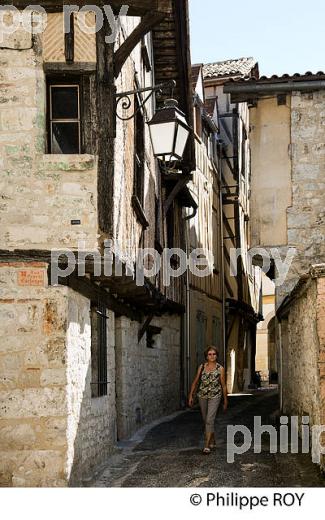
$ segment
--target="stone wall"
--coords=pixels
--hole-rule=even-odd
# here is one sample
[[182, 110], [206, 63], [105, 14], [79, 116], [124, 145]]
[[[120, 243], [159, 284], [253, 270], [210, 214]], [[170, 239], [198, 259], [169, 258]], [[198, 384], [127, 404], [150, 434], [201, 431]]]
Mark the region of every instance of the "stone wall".
[[67, 382], [65, 337], [66, 331], [67, 288], [47, 288], [47, 265], [38, 263], [18, 264], [17, 263], [0, 264], [0, 317], [1, 329], [0, 358], [0, 486], [63, 486], [67, 484], [65, 463], [66, 455], [67, 402], [66, 389]]
[[[87, 155], [46, 155], [45, 141], [46, 137], [46, 110], [45, 106], [46, 86], [41, 54], [35, 46], [22, 49], [2, 48], [0, 43], [0, 100], [1, 104], [0, 119], [0, 165], [1, 177], [0, 186], [1, 198], [0, 203], [0, 243], [2, 248], [32, 249], [37, 248], [44, 249], [68, 247], [76, 248], [79, 240], [86, 240], [86, 247], [93, 249], [97, 247], [97, 167], [95, 157]], [[72, 225], [71, 220], [81, 220], [80, 225]]]
[[325, 214], [323, 196], [325, 185], [324, 177], [325, 139], [324, 110], [325, 106], [325, 91], [318, 91], [309, 93], [293, 92], [285, 105], [278, 106], [276, 98], [259, 100], [257, 108], [251, 109], [252, 147], [252, 236], [253, 246], [268, 247], [277, 247], [283, 260], [289, 247], [296, 249], [296, 253], [285, 282], [277, 288], [276, 295], [277, 307], [292, 290], [302, 274], [308, 272], [310, 265], [324, 261], [325, 251]]
[[318, 355], [319, 351], [317, 330], [315, 325], [317, 317], [316, 312], [317, 286], [315, 280], [306, 292], [292, 304], [288, 320], [288, 333], [287, 338], [283, 345], [283, 391], [284, 395], [283, 410], [285, 414], [297, 415], [301, 417], [303, 415], [310, 415], [314, 424], [319, 424], [319, 390]]
[[116, 360], [117, 432], [119, 440], [130, 437], [135, 431], [154, 420], [177, 410], [180, 404], [180, 316], [166, 316], [159, 318], [155, 318], [151, 324], [162, 328], [162, 334], [155, 336], [154, 348], [150, 349], [146, 345], [146, 336], [138, 343], [139, 324], [124, 317], [116, 319]]
[[[317, 330], [319, 342], [319, 357], [318, 362], [320, 382], [320, 424], [325, 426], [325, 281], [324, 272], [323, 277], [317, 279]], [[325, 455], [322, 456], [321, 466], [325, 472]], [[323, 435], [323, 446], [325, 446], [325, 439]]]
[[90, 303], [88, 299], [72, 291], [69, 291], [68, 298], [67, 331], [66, 341], [67, 361], [67, 407], [68, 411], [67, 428], [67, 473], [70, 485], [80, 484], [85, 479], [91, 477], [95, 468], [103, 462], [114, 447], [116, 439], [115, 384], [115, 362], [114, 313], [108, 311], [107, 330], [107, 362], [108, 372], [107, 379], [109, 383], [107, 387], [108, 392], [107, 396], [96, 398], [91, 397], [92, 380], [91, 365], [91, 338]]
[[109, 312], [108, 329], [108, 395], [97, 399], [91, 398], [91, 348], [90, 301], [67, 287], [47, 287], [47, 265], [38, 263], [1, 263], [0, 268], [0, 316], [2, 341], [0, 347], [0, 486], [25, 486], [50, 487], [80, 484], [82, 480], [90, 476], [95, 466], [99, 465], [112, 450], [116, 440], [115, 387], [114, 313]]
[[[282, 342], [282, 393], [283, 399], [282, 403], [283, 413], [300, 417], [305, 416], [310, 416], [310, 425], [325, 425], [325, 296], [325, 280], [324, 274], [320, 277], [311, 278], [307, 283], [305, 290], [290, 306], [290, 312], [287, 318], [281, 322]], [[325, 458], [323, 457], [322, 466], [325, 470]]]
[[278, 292], [278, 299], [289, 292], [302, 274], [308, 272], [310, 265], [323, 262], [325, 257], [325, 213], [324, 202], [325, 178], [325, 91], [310, 93], [304, 93], [296, 92], [292, 93], [291, 110], [291, 138], [292, 160], [292, 205], [287, 211], [288, 233], [288, 245], [297, 249], [297, 253], [285, 284]]

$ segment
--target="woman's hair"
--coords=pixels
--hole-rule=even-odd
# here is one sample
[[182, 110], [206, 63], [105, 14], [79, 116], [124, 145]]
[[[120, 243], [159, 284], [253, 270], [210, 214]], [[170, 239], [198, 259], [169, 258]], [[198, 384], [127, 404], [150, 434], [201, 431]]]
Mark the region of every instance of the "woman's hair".
[[208, 355], [208, 352], [211, 350], [215, 351], [218, 358], [219, 354], [219, 350], [218, 347], [211, 345], [212, 346], [208, 346], [206, 350], [204, 352], [205, 359], [207, 359]]

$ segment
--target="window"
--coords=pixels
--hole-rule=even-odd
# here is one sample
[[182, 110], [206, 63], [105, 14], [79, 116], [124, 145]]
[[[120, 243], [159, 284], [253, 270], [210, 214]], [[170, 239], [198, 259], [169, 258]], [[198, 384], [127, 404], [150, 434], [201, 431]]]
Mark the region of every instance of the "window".
[[91, 391], [92, 397], [99, 397], [107, 395], [107, 323], [108, 318], [106, 307], [100, 304], [96, 305], [93, 305], [91, 309], [91, 370], [92, 374]]
[[48, 152], [54, 154], [77, 154], [81, 153], [81, 140], [80, 93], [80, 82], [76, 80], [70, 82], [64, 81], [55, 81], [53, 80], [48, 82]]

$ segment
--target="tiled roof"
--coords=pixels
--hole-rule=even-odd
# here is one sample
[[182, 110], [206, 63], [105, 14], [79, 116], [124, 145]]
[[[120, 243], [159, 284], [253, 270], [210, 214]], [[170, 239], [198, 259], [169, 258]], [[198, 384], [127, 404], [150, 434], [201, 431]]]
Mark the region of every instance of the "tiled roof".
[[292, 75], [286, 74], [281, 76], [273, 75], [269, 77], [265, 76], [262, 76], [258, 78], [254, 77], [238, 78], [229, 78], [229, 81], [239, 83], [239, 82], [252, 83], [264, 84], [265, 83], [283, 83], [291, 81], [297, 82], [302, 81], [306, 81], [325, 80], [325, 72], [321, 71], [314, 73], [308, 71], [304, 74], [296, 73]]
[[257, 72], [258, 70], [258, 66], [257, 62], [254, 58], [250, 57], [243, 58], [223, 61], [208, 64], [204, 65], [203, 72], [205, 79], [214, 78], [220, 78], [227, 77], [239, 76], [243, 78], [251, 76], [253, 70], [257, 65]]

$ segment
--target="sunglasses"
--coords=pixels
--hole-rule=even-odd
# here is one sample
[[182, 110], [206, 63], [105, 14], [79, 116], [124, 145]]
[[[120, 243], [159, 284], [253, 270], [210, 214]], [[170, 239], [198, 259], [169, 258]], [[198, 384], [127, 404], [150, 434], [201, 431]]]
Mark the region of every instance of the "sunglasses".
[[214, 353], [208, 353], [209, 356], [215, 356], [218, 354]]

